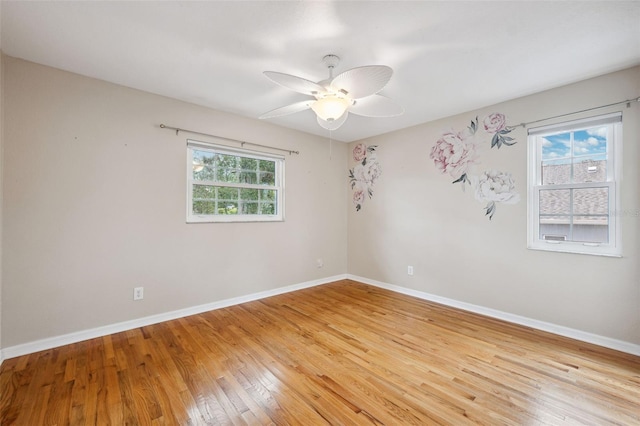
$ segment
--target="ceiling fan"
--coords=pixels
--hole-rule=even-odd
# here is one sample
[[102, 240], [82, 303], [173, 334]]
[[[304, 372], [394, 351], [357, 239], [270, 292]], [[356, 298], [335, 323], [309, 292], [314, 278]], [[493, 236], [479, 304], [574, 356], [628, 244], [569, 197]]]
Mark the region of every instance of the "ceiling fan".
[[353, 68], [333, 77], [333, 71], [341, 59], [335, 55], [326, 55], [322, 60], [329, 70], [329, 78], [316, 83], [306, 79], [288, 74], [271, 71], [264, 71], [266, 77], [278, 84], [299, 93], [312, 96], [314, 99], [305, 100], [272, 110], [260, 116], [260, 120], [292, 114], [311, 108], [316, 114], [318, 124], [327, 130], [337, 130], [346, 120], [349, 113], [367, 117], [391, 117], [400, 115], [405, 111], [402, 107], [387, 97], [377, 94], [385, 87], [392, 75], [393, 71], [390, 67], [381, 65], [372, 65]]

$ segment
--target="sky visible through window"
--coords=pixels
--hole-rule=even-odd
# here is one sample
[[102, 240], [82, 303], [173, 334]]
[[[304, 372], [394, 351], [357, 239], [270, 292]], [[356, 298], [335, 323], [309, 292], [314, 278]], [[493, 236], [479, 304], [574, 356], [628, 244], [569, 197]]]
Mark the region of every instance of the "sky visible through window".
[[[544, 136], [542, 146], [542, 161], [556, 160], [554, 164], [561, 164], [571, 162], [571, 156], [575, 157], [579, 156], [595, 160], [602, 160], [606, 159], [607, 147], [607, 126], [593, 128]], [[571, 134], [573, 134], [573, 154], [572, 151]]]

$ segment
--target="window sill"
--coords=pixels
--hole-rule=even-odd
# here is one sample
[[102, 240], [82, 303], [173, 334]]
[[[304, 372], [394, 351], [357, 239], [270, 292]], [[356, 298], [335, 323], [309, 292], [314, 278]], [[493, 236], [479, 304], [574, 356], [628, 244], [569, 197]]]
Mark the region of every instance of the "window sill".
[[578, 243], [556, 242], [542, 242], [540, 243], [531, 243], [526, 247], [531, 250], [566, 253], [573, 254], [602, 256], [606, 257], [623, 258], [622, 253], [618, 250], [612, 247], [606, 246], [600, 246], [586, 245]]
[[211, 223], [249, 223], [272, 222], [284, 222], [284, 218], [277, 216], [262, 216], [258, 217], [254, 216], [238, 215], [232, 216], [221, 216], [217, 217], [205, 216], [194, 216], [187, 218], [186, 224]]

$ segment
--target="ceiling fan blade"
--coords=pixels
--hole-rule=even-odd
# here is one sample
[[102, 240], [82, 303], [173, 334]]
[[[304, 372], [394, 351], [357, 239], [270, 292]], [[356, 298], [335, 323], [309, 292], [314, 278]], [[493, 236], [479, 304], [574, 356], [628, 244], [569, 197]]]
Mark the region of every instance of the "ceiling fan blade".
[[317, 120], [318, 124], [322, 127], [328, 130], [335, 130], [339, 128], [346, 120], [348, 116], [348, 112], [345, 112], [341, 117], [336, 120], [332, 121], [328, 121], [321, 119], [318, 115]]
[[389, 98], [381, 95], [374, 95], [355, 100], [354, 106], [349, 107], [349, 112], [358, 115], [368, 117], [390, 117], [402, 115], [404, 112], [404, 108]]
[[278, 117], [287, 115], [295, 113], [309, 109], [316, 100], [314, 99], [294, 103], [283, 107], [277, 108], [266, 113], [260, 116], [259, 119], [265, 119]]
[[324, 87], [316, 83], [306, 79], [288, 74], [270, 71], [265, 71], [264, 75], [274, 82], [284, 87], [303, 94], [314, 96], [325, 93], [326, 91]]
[[354, 68], [341, 73], [332, 80], [331, 85], [334, 89], [345, 91], [347, 95], [353, 99], [357, 99], [375, 94], [382, 90], [391, 78], [393, 71], [390, 67], [381, 65], [373, 65]]

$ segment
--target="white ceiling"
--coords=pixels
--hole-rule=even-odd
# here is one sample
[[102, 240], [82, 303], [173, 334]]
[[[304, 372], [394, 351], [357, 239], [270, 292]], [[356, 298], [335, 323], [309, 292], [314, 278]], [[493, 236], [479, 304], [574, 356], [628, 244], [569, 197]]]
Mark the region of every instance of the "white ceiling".
[[[347, 142], [381, 134], [640, 64], [640, 1], [599, 1], [573, 2], [555, 1], [464, 2], [409, 1], [186, 1], [136, 2], [55, 1], [37, 2], [1, 1], [1, 48], [5, 54], [134, 88], [257, 119], [263, 112], [308, 98], [272, 83], [261, 72], [267, 70], [289, 73], [319, 82], [329, 76], [321, 58], [330, 53], [342, 57], [336, 73], [358, 66], [380, 64], [394, 68], [394, 75], [382, 93], [404, 106], [405, 115], [391, 118], [365, 118], [352, 115], [332, 137]], [[326, 137], [328, 131], [319, 127], [311, 110], [269, 121], [273, 123]], [[157, 119], [170, 121], [170, 116]]]

